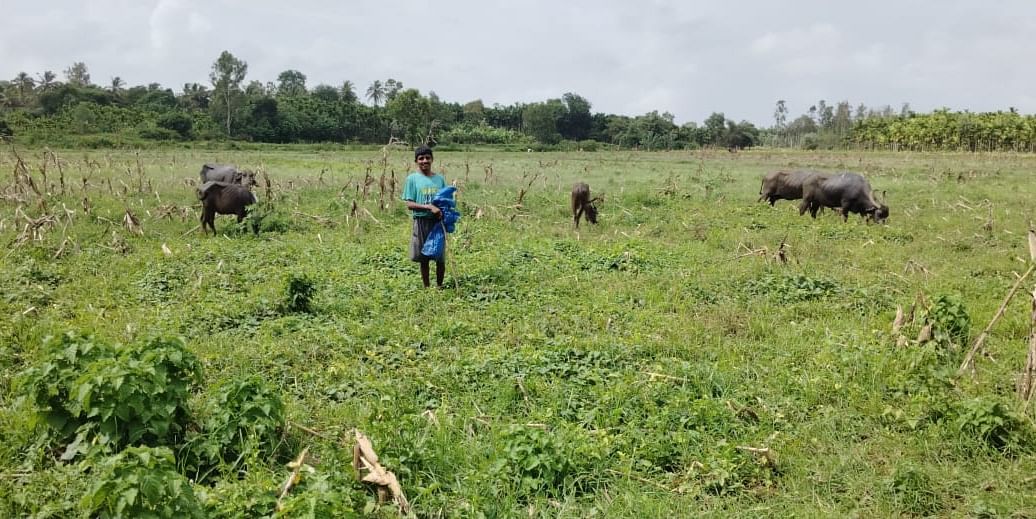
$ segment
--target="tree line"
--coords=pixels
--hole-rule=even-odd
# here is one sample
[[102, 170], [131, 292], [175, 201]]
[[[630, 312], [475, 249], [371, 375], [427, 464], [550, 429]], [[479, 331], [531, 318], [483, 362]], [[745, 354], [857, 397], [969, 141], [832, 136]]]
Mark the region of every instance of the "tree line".
[[248, 63], [224, 50], [211, 66], [208, 84], [186, 83], [178, 93], [157, 83], [129, 87], [117, 76], [104, 85], [93, 83], [86, 64], [78, 61], [63, 71], [64, 82], [51, 70], [33, 76], [25, 72], [0, 83], [0, 136], [11, 136], [26, 143], [108, 146], [145, 140], [172, 141], [238, 140], [275, 143], [324, 142], [382, 144], [392, 141], [446, 145], [489, 144], [520, 148], [593, 150], [603, 145], [652, 150], [716, 147], [738, 149], [759, 145], [812, 148], [856, 147], [898, 149], [1031, 150], [1036, 139], [1036, 120], [1015, 111], [979, 114], [938, 110], [930, 114], [915, 114], [906, 104], [898, 114], [887, 107], [877, 110], [842, 102], [832, 106], [822, 100], [791, 121], [785, 101], [777, 101], [773, 127], [761, 129], [746, 121], [735, 122], [717, 111], [701, 123], [676, 124], [672, 113], [653, 111], [636, 117], [593, 112], [590, 101], [574, 92], [540, 102], [487, 106], [479, 99], [463, 103], [444, 101], [432, 91], [425, 94], [394, 79], [377, 80], [361, 91], [348, 79], [339, 85], [320, 84], [310, 88], [305, 74], [297, 70], [282, 71], [274, 81], [247, 80]]

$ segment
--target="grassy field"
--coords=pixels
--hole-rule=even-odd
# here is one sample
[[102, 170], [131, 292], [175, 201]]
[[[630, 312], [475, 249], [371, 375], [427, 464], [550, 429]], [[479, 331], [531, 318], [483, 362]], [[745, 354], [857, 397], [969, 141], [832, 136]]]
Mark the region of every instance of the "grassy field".
[[[282, 501], [284, 516], [397, 515], [392, 504], [374, 507], [375, 493], [356, 482], [351, 466], [354, 428], [363, 431], [403, 487], [416, 515], [429, 517], [920, 516], [1036, 517], [1036, 427], [1014, 392], [1028, 350], [1031, 278], [991, 333], [973, 376], [955, 377], [964, 354], [1028, 264], [1026, 232], [1034, 215], [1035, 155], [788, 152], [548, 153], [440, 152], [434, 167], [460, 186], [458, 231], [450, 236], [446, 289], [422, 289], [416, 266], [405, 258], [410, 222], [398, 196], [413, 156], [409, 150], [232, 152], [173, 151], [117, 152], [17, 150], [34, 182], [19, 174], [13, 149], [0, 151], [4, 199], [0, 204], [0, 439], [0, 516], [64, 517], [165, 502], [211, 517], [272, 516], [291, 460], [308, 447], [310, 470]], [[863, 172], [892, 208], [887, 226], [823, 214], [815, 220], [797, 215], [797, 202], [757, 203], [760, 177], [769, 169], [802, 168]], [[218, 216], [216, 237], [200, 235], [193, 183], [203, 162], [228, 162], [266, 172], [271, 182], [257, 188], [257, 217], [244, 226]], [[580, 179], [603, 197], [599, 225], [573, 229], [567, 192]], [[184, 403], [157, 425], [141, 417], [166, 406], [150, 399], [176, 380], [177, 370], [196, 374], [180, 393], [162, 393]], [[71, 403], [64, 423], [43, 420], [47, 396]], [[912, 321], [893, 334], [896, 307], [914, 308]], [[146, 452], [173, 453], [158, 462]], [[931, 324], [931, 340], [916, 339]]]

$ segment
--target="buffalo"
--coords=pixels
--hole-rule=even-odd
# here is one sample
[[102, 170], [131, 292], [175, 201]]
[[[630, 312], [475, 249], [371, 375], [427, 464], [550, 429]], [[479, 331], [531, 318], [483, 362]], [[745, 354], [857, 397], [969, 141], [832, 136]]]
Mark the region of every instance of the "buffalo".
[[791, 200], [797, 200], [802, 198], [803, 192], [803, 183], [810, 177], [826, 174], [813, 171], [797, 170], [795, 171], [774, 171], [766, 174], [761, 183], [759, 201], [767, 200], [772, 207], [778, 199]]
[[241, 185], [225, 182], [207, 181], [198, 190], [198, 197], [201, 201], [203, 208], [201, 216], [202, 232], [206, 232], [206, 225], [210, 228], [215, 236], [214, 218], [216, 214], [230, 214], [237, 215], [239, 224], [247, 214], [247, 207], [255, 203], [256, 199], [253, 193], [245, 187]]
[[802, 201], [799, 208], [800, 216], [809, 210], [812, 217], [816, 218], [817, 211], [824, 206], [839, 209], [845, 222], [850, 213], [856, 213], [880, 223], [884, 222], [889, 215], [889, 208], [884, 202], [884, 197], [879, 201], [867, 180], [859, 174], [848, 172], [829, 175], [816, 175], [807, 179], [803, 184], [802, 193]]
[[230, 165], [216, 164], [208, 163], [203, 165], [200, 173], [200, 177], [202, 184], [209, 182], [222, 182], [242, 185], [247, 188], [256, 185], [255, 176], [254, 172], [238, 170], [236, 166]]
[[576, 229], [578, 229], [581, 216], [585, 214], [587, 220], [593, 224], [597, 224], [597, 209], [594, 203], [600, 200], [599, 198], [591, 198], [589, 185], [580, 181], [573, 186], [571, 194], [571, 205]]

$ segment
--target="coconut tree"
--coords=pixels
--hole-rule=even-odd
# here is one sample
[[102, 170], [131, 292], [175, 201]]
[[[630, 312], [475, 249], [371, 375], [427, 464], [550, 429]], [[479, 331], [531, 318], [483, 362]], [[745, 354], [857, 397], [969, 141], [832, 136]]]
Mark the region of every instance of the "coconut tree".
[[43, 74], [38, 74], [38, 82], [39, 88], [41, 92], [45, 92], [54, 86], [57, 76], [53, 71], [48, 70], [41, 73]]
[[19, 72], [12, 83], [18, 96], [18, 102], [23, 106], [27, 104], [27, 100], [33, 93], [35, 85], [35, 80], [30, 75], [25, 72]]
[[375, 80], [369, 87], [366, 92], [366, 97], [377, 107], [384, 98], [386, 92], [385, 87], [380, 80]]
[[340, 89], [340, 99], [345, 102], [350, 103], [354, 103], [359, 99], [355, 91], [355, 84], [351, 81], [347, 80], [343, 82], [343, 83]]

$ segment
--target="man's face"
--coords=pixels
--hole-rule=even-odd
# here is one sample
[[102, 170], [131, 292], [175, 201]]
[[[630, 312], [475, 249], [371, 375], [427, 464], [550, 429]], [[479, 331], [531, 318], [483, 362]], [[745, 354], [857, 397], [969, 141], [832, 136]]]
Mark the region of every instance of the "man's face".
[[432, 156], [426, 154], [419, 156], [415, 159], [419, 169], [423, 173], [428, 173], [431, 171], [431, 167], [433, 160]]

